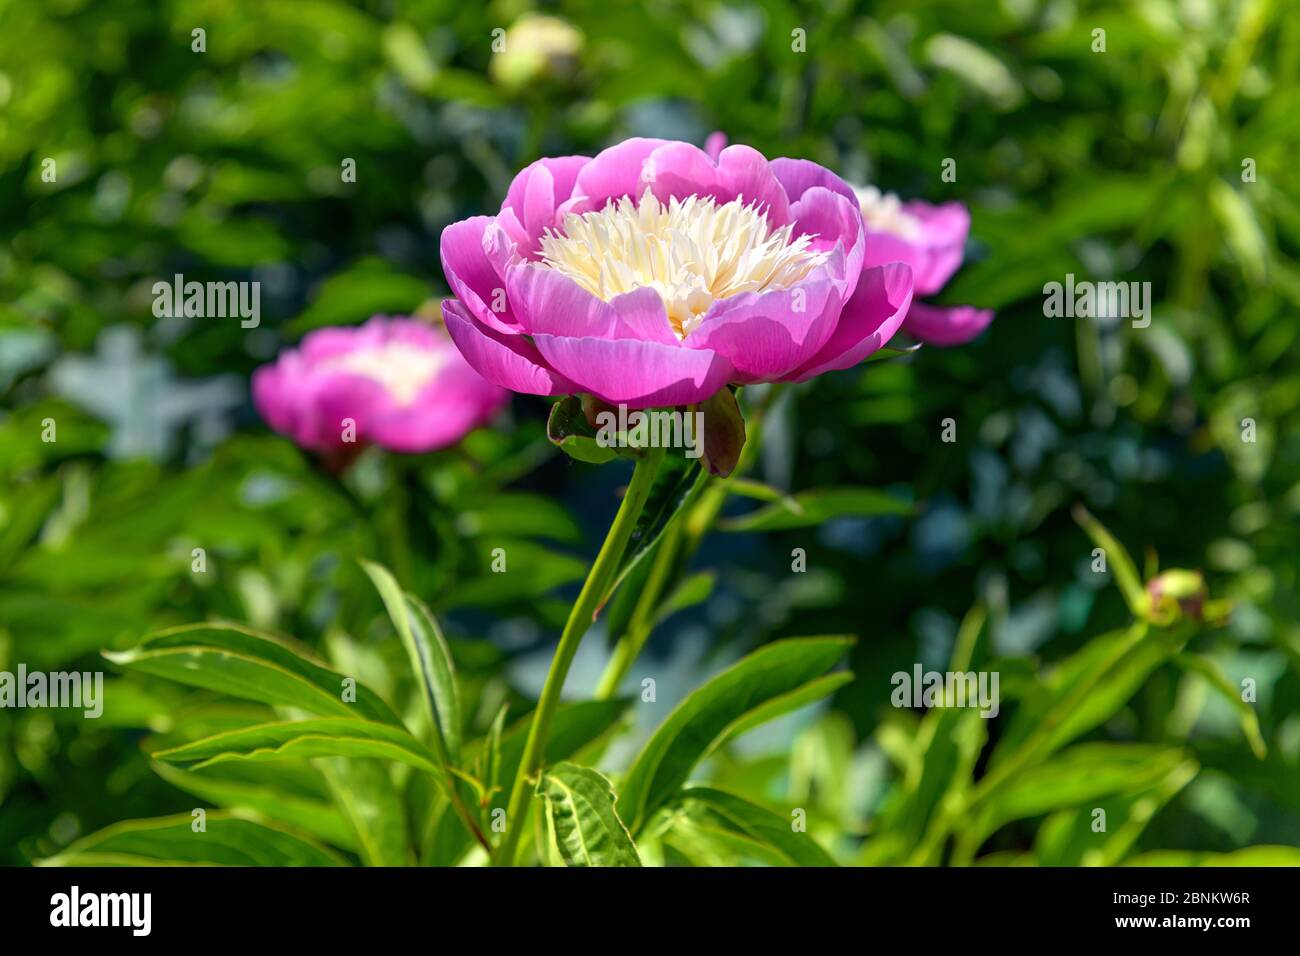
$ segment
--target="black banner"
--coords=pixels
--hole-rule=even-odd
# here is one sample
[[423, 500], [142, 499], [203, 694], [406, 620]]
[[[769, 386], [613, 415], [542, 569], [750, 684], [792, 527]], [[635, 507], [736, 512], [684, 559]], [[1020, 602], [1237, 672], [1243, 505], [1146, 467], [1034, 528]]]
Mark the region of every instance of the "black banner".
[[563, 923], [579, 930], [626, 935], [633, 925], [692, 938], [723, 932], [731, 939], [802, 928], [871, 936], [874, 932], [967, 935], [976, 930], [998, 940], [1134, 937], [1147, 942], [1196, 936], [1227, 942], [1261, 933], [1276, 935], [1293, 925], [1298, 872], [1288, 869], [794, 869], [440, 870], [177, 868], [75, 869], [0, 869], [6, 939], [78, 935], [83, 943], [93, 936], [118, 945], [148, 940], [230, 943], [371, 942], [389, 933], [421, 934], [432, 940], [483, 926], [485, 941]]

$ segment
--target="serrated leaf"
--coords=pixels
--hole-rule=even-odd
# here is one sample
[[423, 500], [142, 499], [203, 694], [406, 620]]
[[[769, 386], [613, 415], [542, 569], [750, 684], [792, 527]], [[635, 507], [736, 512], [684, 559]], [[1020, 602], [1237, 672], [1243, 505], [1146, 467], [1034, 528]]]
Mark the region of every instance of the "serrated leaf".
[[641, 862], [631, 837], [615, 810], [613, 788], [607, 779], [595, 770], [564, 762], [553, 766], [543, 773], [537, 792], [545, 801], [549, 827], [556, 847], [565, 864], [572, 867], [603, 866], [640, 867]]
[[[603, 736], [617, 723], [629, 705], [628, 699], [583, 701], [561, 705], [555, 713], [545, 751], [544, 764], [549, 765], [568, 759]], [[483, 809], [485, 819], [490, 821], [494, 810], [506, 810], [509, 796], [508, 785], [517, 772], [534, 715], [530, 713], [502, 732], [495, 774], [501, 785], [495, 790], [489, 792], [488, 803]], [[435, 837], [434, 844], [425, 858], [448, 863], [460, 857], [470, 844], [469, 836], [459, 824], [453, 822], [453, 814], [446, 813]], [[475, 742], [474, 760], [487, 760], [482, 750], [489, 745], [490, 737]]]

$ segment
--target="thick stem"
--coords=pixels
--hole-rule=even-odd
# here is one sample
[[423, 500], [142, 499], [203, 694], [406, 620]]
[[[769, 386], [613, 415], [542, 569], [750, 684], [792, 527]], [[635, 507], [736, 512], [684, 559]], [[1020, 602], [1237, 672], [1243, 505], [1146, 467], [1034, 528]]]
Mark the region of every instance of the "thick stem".
[[[619, 639], [598, 685], [595, 695], [597, 699], [609, 699], [613, 697], [646, 643], [655, 625], [654, 616], [662, 597], [662, 590], [670, 579], [674, 561], [689, 562], [704, 537], [713, 526], [728, 496], [727, 480], [714, 478], [667, 531], [657, 548], [651, 571], [631, 615], [625, 632]], [[748, 437], [732, 477], [741, 477], [752, 467], [761, 446], [762, 427], [766, 416], [781, 394], [782, 383], [771, 386], [747, 424]]]
[[664, 450], [651, 448], [636, 463], [630, 484], [609, 531], [567, 620], [549, 670], [530, 728], [507, 808], [505, 833], [493, 859], [494, 866], [507, 866], [513, 863], [538, 774], [542, 766], [551, 723], [570, 667], [583, 637], [589, 628], [619, 564], [637, 520], [647, 501], [652, 484], [664, 454]]

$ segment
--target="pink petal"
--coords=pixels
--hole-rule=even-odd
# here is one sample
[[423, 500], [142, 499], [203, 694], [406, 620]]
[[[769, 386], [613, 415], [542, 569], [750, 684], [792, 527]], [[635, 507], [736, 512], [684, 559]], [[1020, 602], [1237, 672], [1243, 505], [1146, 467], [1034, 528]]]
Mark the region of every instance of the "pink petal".
[[981, 309], [970, 306], [944, 307], [913, 301], [902, 327], [907, 334], [930, 344], [938, 346], [951, 346], [965, 343], [979, 335], [991, 322], [994, 316], [993, 310]]
[[730, 381], [746, 384], [779, 379], [808, 360], [821, 349], [833, 332], [841, 310], [843, 285], [823, 276], [786, 289], [736, 295], [715, 303], [698, 328], [688, 336], [686, 343], [691, 348], [712, 349], [727, 359], [737, 371]]
[[916, 294], [929, 295], [939, 292], [961, 265], [970, 224], [969, 213], [961, 203], [951, 202], [936, 206], [920, 201], [913, 201], [904, 205], [904, 210], [921, 222], [920, 234], [910, 238], [875, 229], [868, 225], [865, 264], [871, 266], [897, 261], [909, 263], [914, 273]]
[[853, 189], [842, 179], [818, 164], [809, 160], [785, 158], [772, 159], [769, 165], [773, 173], [782, 186], [792, 202], [799, 200], [807, 190], [816, 187], [821, 187], [840, 194], [857, 206], [858, 201]]
[[654, 342], [626, 339], [572, 338], [538, 334], [533, 340], [550, 365], [577, 383], [582, 391], [587, 391], [610, 403], [624, 403], [632, 409], [700, 402], [710, 397], [730, 379], [733, 369], [725, 359], [711, 350], [675, 347]]
[[572, 279], [546, 266], [532, 263], [518, 263], [507, 271], [507, 285], [510, 299], [527, 334], [547, 334], [567, 337], [624, 338], [646, 339], [676, 346], [678, 342], [671, 329], [662, 300], [654, 288], [644, 287], [616, 297], [607, 303], [589, 292]]
[[522, 245], [521, 254], [530, 256], [535, 254], [539, 239], [546, 229], [557, 225], [556, 209], [571, 196], [579, 173], [592, 159], [586, 156], [566, 156], [539, 159], [522, 170], [512, 182], [501, 209], [513, 213], [513, 221], [520, 224], [522, 234], [511, 236]]
[[[628, 196], [639, 197], [650, 183], [643, 178], [645, 162], [656, 149], [669, 142], [661, 139], [631, 138], [619, 144], [602, 151], [579, 171], [573, 190], [574, 199], [581, 197], [583, 211], [603, 209], [608, 200]], [[567, 211], [567, 207], [563, 207], [561, 212]]]
[[704, 150], [710, 157], [716, 161], [719, 155], [728, 145], [728, 138], [724, 132], [716, 131], [708, 136], [705, 143]]
[[[475, 377], [477, 384], [457, 373], [439, 375], [409, 405], [394, 405], [371, 414], [366, 421], [367, 437], [382, 447], [401, 453], [419, 453], [431, 451], [454, 444], [476, 427], [486, 422], [505, 402], [509, 393], [486, 382], [466, 365], [464, 372]], [[491, 389], [491, 397], [483, 395], [483, 389]]]
[[511, 311], [504, 283], [488, 254], [487, 248], [500, 249], [502, 244], [508, 242], [492, 218], [479, 216], [454, 223], [443, 230], [440, 241], [440, 249], [445, 276], [452, 291], [474, 317], [494, 329], [507, 334], [518, 331], [518, 321]]
[[895, 333], [903, 321], [912, 299], [912, 281], [910, 268], [900, 263], [864, 269], [852, 298], [845, 305], [833, 335], [814, 357], [785, 378], [792, 381], [803, 381], [826, 372], [851, 367], [884, 345]]
[[791, 207], [791, 216], [795, 224], [795, 235], [811, 235], [816, 237], [810, 247], [817, 251], [824, 251], [838, 244], [844, 253], [843, 272], [835, 274], [844, 278], [841, 288], [845, 298], [851, 296], [861, 270], [866, 250], [866, 241], [861, 214], [856, 201], [850, 202], [837, 193], [824, 187], [814, 186], [805, 191]]
[[476, 322], [461, 303], [454, 299], [446, 299], [441, 303], [444, 320], [449, 334], [464, 357], [477, 372], [490, 382], [515, 392], [549, 396], [581, 391], [573, 383], [550, 368], [536, 348], [522, 335], [505, 334]]
[[648, 188], [662, 203], [695, 195], [713, 197], [721, 204], [743, 196], [745, 201], [759, 203], [775, 227], [789, 222], [789, 198], [762, 155], [750, 147], [736, 145], [722, 150], [716, 159], [693, 144], [650, 139], [630, 139], [599, 154], [579, 173], [572, 201], [559, 207], [559, 215], [603, 209], [609, 201], [627, 197], [638, 199]]

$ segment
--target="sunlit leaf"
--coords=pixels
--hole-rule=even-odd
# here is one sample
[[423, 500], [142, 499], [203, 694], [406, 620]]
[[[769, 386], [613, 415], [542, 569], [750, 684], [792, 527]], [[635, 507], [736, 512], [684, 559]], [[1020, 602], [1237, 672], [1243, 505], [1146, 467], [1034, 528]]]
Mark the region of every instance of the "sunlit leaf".
[[543, 775], [537, 791], [545, 802], [551, 831], [561, 857], [567, 866], [641, 866], [640, 860], [630, 835], [615, 810], [613, 789], [607, 779], [592, 769], [565, 762], [549, 767]]
[[38, 862], [45, 866], [155, 866], [173, 864], [246, 866], [335, 866], [346, 865], [339, 856], [286, 828], [253, 820], [246, 815], [222, 811], [209, 811], [200, 830], [196, 818], [187, 813], [174, 816], [117, 823], [77, 841], [55, 856]]

